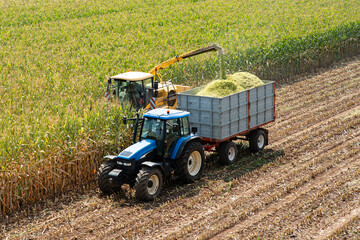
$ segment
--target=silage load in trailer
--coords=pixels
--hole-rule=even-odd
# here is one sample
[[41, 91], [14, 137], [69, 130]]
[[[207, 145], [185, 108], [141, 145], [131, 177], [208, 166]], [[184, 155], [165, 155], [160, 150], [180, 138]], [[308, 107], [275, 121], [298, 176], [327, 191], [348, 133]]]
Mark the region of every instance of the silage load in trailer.
[[264, 83], [261, 79], [254, 75], [248, 72], [238, 72], [227, 76], [227, 80], [230, 80], [235, 82], [239, 85], [244, 89], [247, 89], [264, 85]]
[[263, 81], [254, 75], [250, 73], [246, 72], [238, 72], [227, 76], [226, 80], [219, 79], [221, 80], [215, 80], [211, 82], [207, 85], [200, 91], [195, 94], [199, 96], [218, 97], [222, 97], [236, 93], [247, 89], [264, 85]]
[[233, 81], [229, 80], [215, 80], [206, 85], [204, 89], [198, 92], [196, 95], [202, 96], [217, 97], [221, 97], [233, 94], [234, 93], [239, 92], [245, 90], [240, 85]]

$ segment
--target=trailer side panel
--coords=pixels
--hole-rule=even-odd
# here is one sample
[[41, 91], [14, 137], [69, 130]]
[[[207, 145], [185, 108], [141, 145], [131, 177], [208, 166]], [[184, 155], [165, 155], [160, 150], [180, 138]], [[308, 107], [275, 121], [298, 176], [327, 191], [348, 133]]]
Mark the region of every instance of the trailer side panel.
[[179, 93], [178, 96], [178, 109], [192, 112], [189, 118], [191, 127], [197, 127], [198, 131], [198, 135], [204, 138], [218, 140], [222, 140], [247, 131], [275, 120], [275, 83], [272, 81], [264, 81], [265, 85], [245, 90], [222, 98], [200, 96], [194, 95], [203, 88], [202, 87]]

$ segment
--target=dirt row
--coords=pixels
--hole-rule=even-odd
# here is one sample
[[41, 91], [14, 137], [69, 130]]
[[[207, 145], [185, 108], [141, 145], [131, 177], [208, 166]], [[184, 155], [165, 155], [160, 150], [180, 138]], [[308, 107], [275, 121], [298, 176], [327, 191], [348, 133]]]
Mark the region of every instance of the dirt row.
[[11, 217], [1, 225], [3, 238], [30, 239], [60, 239], [64, 238], [91, 239], [210, 239], [287, 239], [341, 239], [345, 237], [355, 239], [360, 238], [359, 220], [360, 216], [360, 66], [360, 60], [355, 60], [344, 65], [314, 76], [277, 86], [277, 117], [276, 122], [268, 126], [270, 133], [270, 144], [263, 153], [250, 154], [245, 143], [238, 142], [239, 154], [238, 161], [233, 165], [225, 167], [218, 164], [216, 155], [209, 155], [203, 178], [194, 184], [184, 185], [176, 182], [167, 185], [157, 202], [145, 203], [138, 203], [132, 198], [133, 191], [125, 189], [124, 193], [115, 196], [105, 197], [100, 195], [95, 184], [80, 193], [70, 193], [61, 200], [47, 202], [42, 210], [38, 210], [26, 217]]

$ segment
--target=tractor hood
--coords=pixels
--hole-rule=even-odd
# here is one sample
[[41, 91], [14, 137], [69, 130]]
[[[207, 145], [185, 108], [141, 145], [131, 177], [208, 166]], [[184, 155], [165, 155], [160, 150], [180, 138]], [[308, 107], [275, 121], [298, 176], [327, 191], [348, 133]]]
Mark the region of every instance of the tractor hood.
[[150, 139], [144, 139], [132, 145], [127, 148], [121, 152], [118, 156], [118, 158], [121, 158], [129, 160], [132, 159], [138, 160], [144, 155], [149, 152], [157, 148], [156, 140]]

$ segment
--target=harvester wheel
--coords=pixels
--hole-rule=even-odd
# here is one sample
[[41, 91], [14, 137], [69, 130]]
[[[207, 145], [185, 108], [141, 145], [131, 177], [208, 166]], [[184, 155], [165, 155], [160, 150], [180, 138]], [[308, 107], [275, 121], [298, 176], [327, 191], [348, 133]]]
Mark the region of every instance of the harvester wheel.
[[260, 129], [256, 129], [258, 130], [254, 130], [250, 135], [249, 143], [250, 151], [254, 153], [261, 151], [264, 149], [266, 141], [266, 136], [264, 131]]
[[109, 176], [108, 175], [116, 166], [116, 162], [111, 160], [112, 161], [107, 161], [103, 163], [100, 167], [98, 171], [97, 179], [100, 190], [105, 194], [110, 194], [118, 192], [121, 190], [121, 186], [117, 186], [112, 183]]
[[177, 174], [182, 181], [186, 183], [191, 183], [201, 178], [205, 157], [204, 150], [200, 142], [190, 142], [185, 148], [179, 160], [177, 170]]
[[229, 165], [235, 162], [237, 158], [237, 155], [238, 151], [235, 143], [231, 141], [222, 142], [219, 148], [219, 159], [220, 163], [227, 165]]
[[138, 174], [136, 179], [135, 188], [136, 191], [135, 194], [136, 199], [140, 201], [150, 201], [157, 197], [160, 193], [162, 189], [163, 185], [163, 176], [161, 171], [157, 168], [155, 168], [143, 167]]

